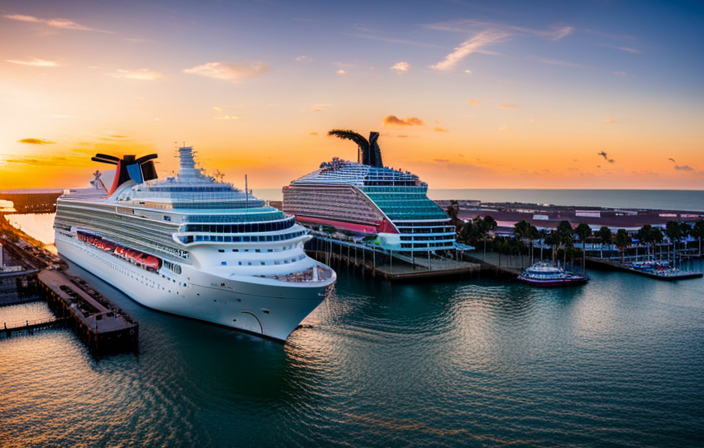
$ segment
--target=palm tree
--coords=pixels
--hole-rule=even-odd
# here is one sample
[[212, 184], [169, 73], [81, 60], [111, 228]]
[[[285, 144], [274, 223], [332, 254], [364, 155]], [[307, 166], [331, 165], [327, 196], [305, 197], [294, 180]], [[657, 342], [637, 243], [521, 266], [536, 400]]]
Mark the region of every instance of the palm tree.
[[483, 218], [475, 218], [479, 233], [482, 237], [484, 244], [484, 258], [486, 253], [486, 240], [488, 233], [493, 231], [497, 228], [498, 224], [491, 216], [486, 216]]
[[687, 252], [688, 248], [687, 237], [691, 235], [692, 227], [688, 224], [686, 222], [682, 222], [681, 221], [680, 226], [682, 233], [682, 237], [684, 240], [684, 247], [685, 253]]
[[572, 246], [573, 240], [573, 230], [571, 225], [569, 221], [564, 220], [559, 223], [557, 228], [557, 232], [561, 246], [563, 246], [563, 262], [564, 268], [566, 266], [567, 248]]
[[446, 211], [448, 216], [450, 217], [450, 223], [455, 226], [456, 232], [456, 236], [458, 236], [463, 227], [463, 221], [457, 217], [460, 210], [460, 206], [456, 200], [451, 200], [449, 205]]
[[676, 244], [682, 236], [682, 228], [678, 222], [674, 221], [668, 221], [666, 224], [665, 233], [670, 240], [673, 244], [673, 255], [672, 253], [673, 261], [674, 266], [676, 255]]
[[693, 237], [698, 239], [699, 247], [698, 252], [698, 256], [701, 257], [702, 253], [702, 239], [704, 236], [704, 220], [700, 219], [694, 225], [692, 229], [691, 234]]
[[[514, 229], [514, 235], [520, 239], [530, 239], [532, 233], [531, 230], [531, 226], [526, 220], [521, 220], [515, 224]], [[530, 245], [532, 251], [532, 239]]]
[[380, 148], [377, 142], [379, 137], [379, 132], [370, 132], [370, 136], [368, 140], [362, 136], [362, 135], [351, 130], [343, 129], [333, 129], [328, 132], [328, 136], [333, 136], [345, 140], [350, 140], [354, 142], [358, 145], [358, 161], [365, 165], [380, 167], [383, 167]]
[[582, 273], [585, 274], [586, 272], [586, 242], [588, 238], [592, 235], [592, 231], [590, 226], [585, 223], [580, 223], [575, 230], [576, 233], [579, 237], [582, 244]]
[[551, 231], [544, 239], [545, 243], [551, 246], [552, 250], [551, 249], [552, 255], [552, 261], [553, 265], [556, 264], [556, 258], [557, 248], [560, 244], [560, 240], [558, 235], [556, 231]]
[[653, 227], [649, 224], [644, 224], [638, 231], [636, 235], [639, 241], [641, 241], [646, 244], [647, 256], [649, 259], [650, 255], [650, 247], [653, 240]]
[[[535, 226], [531, 225], [530, 228], [530, 252], [531, 250], [530, 259], [531, 265], [533, 264], [534, 260], [534, 241], [539, 238], [541, 237], [541, 233]], [[542, 254], [542, 245], [541, 247], [541, 256]]]
[[601, 243], [601, 257], [603, 260], [603, 244], [610, 244], [612, 240], [613, 235], [609, 227], [605, 226], [602, 226], [596, 234], [599, 239]]
[[619, 249], [621, 253], [621, 263], [625, 265], [625, 249], [631, 242], [631, 238], [625, 229], [618, 229], [615, 240], [616, 244]]

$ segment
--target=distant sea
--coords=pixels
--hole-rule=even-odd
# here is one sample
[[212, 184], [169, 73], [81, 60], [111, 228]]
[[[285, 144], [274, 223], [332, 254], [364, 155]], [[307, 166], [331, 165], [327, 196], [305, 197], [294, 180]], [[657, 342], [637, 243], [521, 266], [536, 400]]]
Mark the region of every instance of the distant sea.
[[[696, 190], [604, 190], [576, 189], [572, 190], [538, 189], [430, 189], [428, 195], [432, 200], [479, 200], [483, 202], [512, 202], [549, 204], [567, 206], [619, 208], [654, 209], [692, 211], [704, 211], [704, 191]], [[282, 191], [278, 189], [260, 189], [253, 191], [254, 195], [267, 200], [282, 201]]]

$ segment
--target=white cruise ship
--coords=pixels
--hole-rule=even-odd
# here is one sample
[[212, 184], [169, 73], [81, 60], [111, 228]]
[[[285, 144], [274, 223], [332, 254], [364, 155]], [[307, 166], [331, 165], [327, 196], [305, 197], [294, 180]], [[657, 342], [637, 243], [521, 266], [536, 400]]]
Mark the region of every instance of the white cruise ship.
[[311, 238], [306, 229], [295, 223], [295, 218], [267, 205], [247, 192], [203, 175], [195, 166], [192, 147], [183, 147], [179, 149], [180, 171], [177, 176], [157, 180], [152, 155], [137, 159], [133, 156], [116, 157], [99, 154], [92, 160], [116, 165], [116, 171], [97, 172], [92, 188], [69, 191], [58, 199], [55, 223], [55, 244], [60, 254], [121, 290], [139, 303], [151, 308], [209, 322], [284, 341], [300, 322], [322, 302], [336, 280], [336, 272], [304, 254], [303, 244]]

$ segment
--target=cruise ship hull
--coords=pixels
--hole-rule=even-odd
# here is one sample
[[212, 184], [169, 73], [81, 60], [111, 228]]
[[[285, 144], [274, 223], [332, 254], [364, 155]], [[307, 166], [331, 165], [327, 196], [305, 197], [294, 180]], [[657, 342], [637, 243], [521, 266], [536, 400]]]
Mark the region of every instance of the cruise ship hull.
[[180, 275], [150, 272], [103, 251], [57, 232], [55, 243], [60, 254], [123, 292], [138, 303], [153, 309], [225, 326], [284, 342], [291, 332], [322, 302], [329, 287], [334, 283], [335, 277], [326, 282], [302, 283], [268, 281], [282, 284], [269, 284], [263, 279], [242, 276], [229, 278], [213, 275], [189, 266], [183, 266], [183, 271]]

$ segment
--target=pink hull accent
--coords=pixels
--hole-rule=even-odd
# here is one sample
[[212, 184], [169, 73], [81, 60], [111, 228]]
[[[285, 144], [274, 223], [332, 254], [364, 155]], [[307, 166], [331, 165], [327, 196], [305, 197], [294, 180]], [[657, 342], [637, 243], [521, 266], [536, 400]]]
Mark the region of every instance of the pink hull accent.
[[377, 226], [361, 224], [356, 224], [347, 222], [330, 220], [301, 216], [297, 216], [297, 220], [303, 223], [325, 225], [332, 226], [338, 229], [354, 231], [355, 232], [367, 234], [386, 233], [400, 233], [391, 224], [386, 221]]

